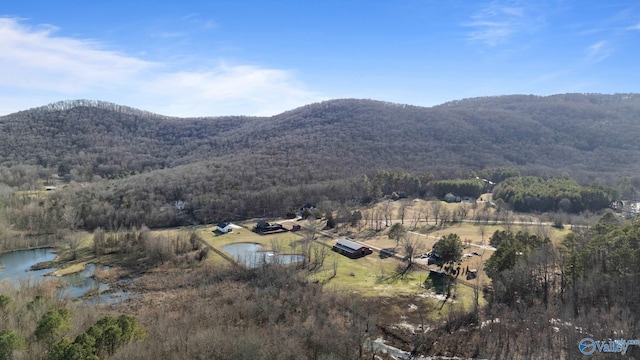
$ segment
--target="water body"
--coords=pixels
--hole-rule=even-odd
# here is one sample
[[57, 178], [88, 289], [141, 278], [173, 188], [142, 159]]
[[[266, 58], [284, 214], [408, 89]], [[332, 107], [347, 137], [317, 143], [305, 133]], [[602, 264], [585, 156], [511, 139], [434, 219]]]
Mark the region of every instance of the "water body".
[[100, 271], [109, 269], [109, 267], [107, 266], [91, 264], [87, 264], [83, 270], [79, 272], [60, 277], [69, 285], [67, 287], [60, 290], [61, 294], [66, 297], [67, 296], [75, 298], [82, 297], [90, 291], [95, 290], [100, 293], [109, 289], [109, 285], [100, 283], [95, 280], [94, 275], [96, 270]]
[[40, 279], [42, 275], [52, 272], [52, 269], [45, 269], [33, 271], [28, 271], [32, 266], [41, 262], [52, 261], [55, 259], [56, 255], [52, 253], [52, 248], [45, 248], [41, 249], [37, 249], [18, 251], [8, 253], [0, 254], [0, 281], [7, 279], [13, 283], [18, 284], [20, 280], [33, 280]]
[[[137, 298], [141, 295], [133, 293], [126, 290], [118, 289], [111, 289], [108, 285], [104, 284], [100, 284], [99, 293], [85, 300], [85, 303], [92, 304], [105, 304], [109, 305], [116, 304], [122, 302], [126, 300]], [[116, 281], [116, 284], [123, 286], [129, 285], [134, 281], [129, 279]]]
[[[32, 266], [45, 261], [53, 261], [56, 257], [51, 248], [16, 251], [4, 254], [0, 254], [0, 281], [8, 281], [16, 285], [23, 281], [35, 282], [40, 281], [45, 281], [53, 279], [44, 275], [56, 270], [52, 268], [30, 271]], [[110, 291], [109, 285], [96, 281], [94, 277], [95, 271], [108, 270], [108, 266], [91, 264], [87, 264], [84, 270], [76, 273], [54, 278], [60, 279], [66, 282], [69, 286], [59, 289], [58, 295], [64, 297], [80, 298], [85, 295], [90, 291], [95, 290], [96, 295], [86, 302], [95, 303], [114, 304], [136, 296], [124, 291]]]
[[250, 268], [254, 268], [264, 263], [270, 263], [289, 264], [299, 262], [303, 260], [304, 256], [300, 255], [284, 254], [276, 254], [271, 251], [260, 251], [263, 245], [252, 243], [233, 243], [222, 247], [222, 250], [228, 253], [239, 262]]

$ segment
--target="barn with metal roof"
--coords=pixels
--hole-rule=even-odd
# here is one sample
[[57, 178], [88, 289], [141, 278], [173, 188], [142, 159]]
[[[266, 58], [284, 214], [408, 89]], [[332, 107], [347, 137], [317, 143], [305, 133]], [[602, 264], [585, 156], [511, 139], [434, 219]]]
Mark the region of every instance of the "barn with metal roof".
[[350, 258], [357, 258], [365, 256], [372, 253], [372, 250], [368, 247], [359, 243], [350, 240], [344, 239], [340, 239], [332, 248], [332, 250], [337, 252]]

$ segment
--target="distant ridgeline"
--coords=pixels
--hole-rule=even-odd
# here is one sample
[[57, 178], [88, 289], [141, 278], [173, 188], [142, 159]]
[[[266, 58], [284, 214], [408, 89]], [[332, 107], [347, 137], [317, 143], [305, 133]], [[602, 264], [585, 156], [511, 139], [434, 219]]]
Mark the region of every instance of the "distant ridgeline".
[[26, 110], [28, 112], [55, 111], [65, 111], [80, 107], [86, 107], [93, 108], [131, 115], [159, 118], [169, 118], [169, 117], [138, 109], [131, 107], [104, 101], [83, 99], [76, 99], [74, 100], [65, 100]]
[[427, 108], [369, 100], [347, 99], [332, 100], [308, 105], [269, 117], [228, 116], [220, 117], [182, 118], [169, 117], [103, 101], [89, 100], [64, 101], [0, 117], [0, 166], [33, 165], [56, 170], [61, 175], [72, 174], [75, 181], [91, 181], [94, 176], [106, 177], [131, 171], [143, 172], [212, 160], [245, 162], [248, 157], [262, 158], [279, 163], [286, 158], [290, 169], [303, 165], [305, 172], [315, 168], [329, 169], [333, 179], [382, 170], [442, 173], [461, 178], [466, 171], [495, 167], [515, 167], [534, 175], [559, 175], [564, 171], [581, 183], [617, 181], [620, 176], [634, 176], [640, 172], [640, 164], [633, 160], [640, 158], [640, 96], [636, 94], [599, 95], [568, 94], [543, 97], [518, 95], [468, 99]]

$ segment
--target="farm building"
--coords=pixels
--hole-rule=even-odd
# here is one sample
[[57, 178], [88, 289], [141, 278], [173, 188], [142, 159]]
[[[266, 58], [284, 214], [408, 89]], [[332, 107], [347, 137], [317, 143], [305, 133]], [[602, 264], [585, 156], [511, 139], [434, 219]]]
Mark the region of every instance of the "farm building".
[[357, 258], [365, 256], [372, 253], [372, 250], [368, 247], [359, 243], [344, 239], [340, 239], [332, 248], [332, 250], [346, 256], [350, 258]]
[[231, 223], [226, 222], [222, 222], [217, 224], [216, 230], [220, 232], [225, 234], [231, 232], [232, 230], [232, 228]]

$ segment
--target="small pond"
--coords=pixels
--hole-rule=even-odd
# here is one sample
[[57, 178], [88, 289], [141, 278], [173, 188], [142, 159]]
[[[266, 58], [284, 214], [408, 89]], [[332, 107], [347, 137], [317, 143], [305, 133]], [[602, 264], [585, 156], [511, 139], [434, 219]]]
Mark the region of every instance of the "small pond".
[[230, 254], [234, 259], [248, 267], [254, 268], [264, 263], [270, 263], [289, 264], [299, 262], [304, 259], [304, 255], [282, 254], [276, 254], [271, 251], [260, 251], [263, 245], [252, 243], [233, 243], [222, 247], [222, 250]]
[[0, 280], [7, 279], [17, 285], [20, 279], [35, 279], [52, 271], [51, 269], [45, 269], [32, 271], [28, 271], [32, 266], [41, 262], [50, 261], [54, 260], [57, 254], [53, 254], [51, 248], [44, 248], [40, 249], [37, 249], [18, 251], [8, 253], [0, 254]]
[[31, 282], [38, 281], [46, 281], [50, 279], [61, 279], [67, 283], [67, 287], [60, 288], [58, 292], [59, 296], [65, 297], [80, 298], [94, 289], [97, 295], [88, 300], [88, 302], [95, 303], [103, 303], [110, 304], [120, 302], [135, 296], [123, 291], [110, 291], [109, 285], [96, 281], [94, 275], [96, 271], [109, 270], [108, 266], [89, 264], [86, 265], [84, 270], [76, 273], [54, 278], [46, 277], [45, 275], [55, 270], [51, 268], [31, 271], [32, 266], [45, 261], [53, 261], [57, 255], [52, 252], [53, 248], [37, 249], [16, 251], [4, 254], [0, 254], [0, 281], [8, 281], [17, 285], [23, 280], [27, 280]]

